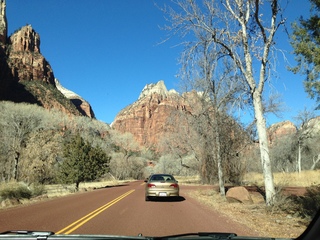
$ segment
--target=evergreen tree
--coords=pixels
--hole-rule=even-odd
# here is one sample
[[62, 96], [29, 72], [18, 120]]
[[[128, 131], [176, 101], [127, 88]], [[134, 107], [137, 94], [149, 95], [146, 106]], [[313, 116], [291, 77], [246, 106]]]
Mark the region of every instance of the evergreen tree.
[[290, 69], [295, 73], [301, 73], [307, 76], [304, 82], [306, 92], [307, 92], [312, 99], [315, 98], [318, 104], [317, 109], [320, 109], [320, 82], [319, 78], [320, 66], [320, 18], [319, 14], [320, 6], [320, 0], [310, 0], [311, 4], [311, 13], [309, 18], [307, 19], [300, 17], [299, 21], [292, 24], [293, 30], [293, 34], [291, 38], [291, 44], [294, 50], [294, 54], [296, 55], [297, 66]]
[[70, 138], [70, 140], [64, 145], [64, 159], [59, 168], [60, 172], [59, 177], [59, 181], [63, 183], [76, 183], [76, 190], [78, 190], [80, 182], [89, 181], [95, 180], [103, 175], [107, 170], [108, 172], [110, 157], [99, 147], [95, 147], [91, 146], [89, 142], [86, 141], [78, 134]]

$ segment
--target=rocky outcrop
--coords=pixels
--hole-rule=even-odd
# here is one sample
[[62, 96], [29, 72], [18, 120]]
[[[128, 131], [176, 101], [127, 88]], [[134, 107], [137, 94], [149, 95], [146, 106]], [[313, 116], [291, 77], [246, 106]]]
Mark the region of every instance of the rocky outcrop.
[[53, 71], [49, 63], [41, 53], [40, 48], [40, 35], [29, 25], [25, 26], [16, 31], [8, 39], [7, 34], [6, 5], [4, 0], [0, 0], [0, 100], [7, 100], [15, 102], [25, 102], [37, 104], [49, 109], [54, 108], [68, 114], [87, 116], [94, 119], [94, 113], [89, 103], [75, 93], [64, 95], [68, 91], [59, 84], [59, 90], [57, 87]]
[[8, 56], [9, 61], [8, 62], [13, 77], [15, 81], [26, 81], [24, 80], [33, 81], [42, 81], [53, 85], [55, 84], [53, 71], [50, 65], [45, 58], [41, 55], [40, 50], [40, 38], [39, 34], [35, 32], [31, 25], [28, 25], [23, 27], [19, 30], [14, 33], [9, 39], [10, 48]]
[[156, 93], [159, 95], [166, 97], [169, 95], [174, 94], [178, 94], [175, 90], [171, 89], [173, 90], [168, 91], [165, 85], [163, 79], [155, 84], [154, 83], [148, 84], [143, 88], [142, 92], [141, 92], [139, 97], [138, 100], [144, 98], [144, 97], [154, 93]]
[[80, 112], [82, 112], [82, 114], [91, 118], [95, 118], [95, 116], [90, 104], [85, 100], [77, 94], [63, 87], [58, 80], [59, 79], [55, 79], [55, 84], [58, 90], [75, 105]]
[[271, 125], [271, 126], [268, 130], [268, 134], [269, 142], [272, 144], [275, 140], [288, 135], [293, 134], [297, 132], [297, 128], [296, 127], [292, 122], [288, 121], [284, 121]]
[[147, 147], [151, 147], [155, 146], [160, 138], [168, 131], [167, 124], [168, 119], [173, 111], [179, 110], [187, 112], [192, 110], [185, 98], [181, 96], [174, 90], [167, 90], [163, 81], [160, 81], [155, 84], [149, 84], [145, 86], [140, 95], [138, 100], [121, 111], [116, 117], [112, 125], [113, 128], [123, 133], [128, 132], [132, 133], [137, 141], [142, 145]]

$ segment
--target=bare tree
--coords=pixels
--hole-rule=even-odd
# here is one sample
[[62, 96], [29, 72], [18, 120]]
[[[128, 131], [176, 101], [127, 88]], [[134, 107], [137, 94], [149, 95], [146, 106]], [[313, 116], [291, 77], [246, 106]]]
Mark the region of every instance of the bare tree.
[[[198, 112], [199, 115], [206, 116], [207, 122], [211, 125], [213, 138], [212, 155], [216, 161], [217, 165], [220, 193], [223, 197], [225, 195], [223, 166], [222, 159], [222, 149], [227, 142], [221, 141], [223, 134], [231, 134], [221, 131], [224, 128], [222, 127], [228, 119], [227, 109], [233, 109], [232, 105], [239, 105], [242, 101], [243, 94], [245, 85], [241, 82], [242, 78], [235, 72], [236, 67], [231, 60], [224, 58], [225, 54], [215, 47], [217, 46], [212, 40], [206, 36], [208, 33], [201, 31], [197, 32], [198, 44], [188, 50], [185, 50], [181, 60], [182, 68], [181, 78], [187, 82], [191, 88], [201, 92], [199, 95], [202, 106], [202, 112]], [[220, 68], [219, 63], [220, 58], [223, 58], [223, 64], [224, 68]]]
[[124, 158], [127, 159], [133, 154], [136, 152], [139, 152], [142, 148], [131, 133], [127, 132], [128, 133], [121, 133], [115, 130], [112, 130], [111, 133], [111, 137], [114, 144], [119, 147], [119, 150], [124, 154]]
[[273, 166], [276, 171], [285, 172], [291, 172], [295, 170], [296, 169], [295, 158], [294, 142], [294, 134], [288, 134], [288, 135], [277, 137], [279, 138], [274, 139], [271, 145], [270, 150], [270, 154], [272, 158], [273, 162]]
[[23, 104], [15, 105], [14, 103], [6, 102], [2, 102], [0, 106], [0, 120], [1, 138], [2, 144], [5, 144], [4, 149], [5, 147], [8, 159], [6, 175], [5, 180], [18, 180], [18, 168], [22, 149], [26, 147], [27, 142], [31, 134], [36, 131], [44, 127], [43, 114], [43, 109], [37, 106], [29, 104]]
[[[193, 40], [187, 41], [186, 47], [190, 48], [202, 40], [198, 38], [200, 32], [205, 32], [199, 36], [205, 36], [207, 40], [216, 45], [216, 49], [224, 55], [221, 59], [226, 58], [230, 59], [237, 67], [237, 71], [241, 74], [245, 81], [248, 89], [245, 93], [252, 101], [259, 140], [261, 164], [263, 169], [266, 194], [266, 205], [274, 205], [275, 190], [270, 158], [263, 104], [263, 93], [265, 84], [269, 77], [269, 72], [271, 69], [270, 53], [274, 44], [274, 36], [280, 25], [285, 24], [282, 19], [278, 20], [280, 8], [277, 0], [266, 1], [236, 0], [225, 0], [221, 1], [205, 0], [201, 3], [193, 0], [174, 0], [173, 3], [175, 3], [173, 7], [165, 7], [163, 10], [168, 14], [171, 25], [165, 28], [174, 34], [180, 34], [184, 37], [189, 36]], [[260, 10], [263, 5], [264, 13]], [[257, 66], [256, 70], [253, 66]]]
[[302, 169], [301, 164], [302, 166], [302, 151], [307, 150], [309, 149], [309, 145], [307, 144], [308, 140], [315, 137], [315, 133], [316, 129], [315, 126], [316, 122], [310, 120], [314, 117], [314, 113], [304, 108], [304, 110], [299, 112], [297, 116], [295, 118], [297, 122], [298, 128], [298, 130], [296, 134], [296, 140], [298, 149], [297, 166], [297, 171], [300, 173]]
[[111, 171], [115, 176], [115, 177], [119, 179], [123, 179], [131, 177], [136, 178], [141, 178], [143, 174], [143, 168], [145, 167], [147, 160], [140, 157], [140, 153], [143, 149], [134, 138], [134, 136], [130, 133], [121, 133], [115, 130], [110, 131], [113, 144], [116, 146], [115, 152], [111, 154], [111, 158], [110, 167]]
[[29, 184], [34, 183], [46, 184], [55, 182], [57, 160], [63, 149], [62, 137], [56, 129], [46, 129], [46, 130], [35, 132], [30, 135], [26, 148], [22, 151], [21, 160], [19, 164], [19, 181], [23, 181]]

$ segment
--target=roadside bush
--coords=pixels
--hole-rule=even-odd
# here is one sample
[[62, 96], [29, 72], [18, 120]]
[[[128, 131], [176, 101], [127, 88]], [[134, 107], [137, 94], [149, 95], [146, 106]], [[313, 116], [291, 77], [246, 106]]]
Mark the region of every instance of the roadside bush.
[[312, 219], [317, 212], [320, 208], [320, 184], [319, 186], [309, 187], [308, 187], [306, 192], [305, 195], [301, 196], [286, 196], [285, 199], [287, 201], [283, 201], [280, 205], [280, 210], [293, 215], [304, 218], [309, 220]]
[[[275, 200], [273, 205], [272, 206], [268, 206], [267, 209], [269, 211], [272, 213], [279, 212], [285, 212], [292, 215], [296, 213], [296, 209], [297, 207], [292, 200], [293, 199], [289, 196], [283, 193], [283, 187], [281, 186], [277, 186], [276, 189]], [[260, 192], [263, 196], [265, 200], [265, 191], [260, 189], [259, 193]]]
[[45, 190], [45, 186], [41, 184], [34, 184], [32, 187], [32, 196], [39, 196], [44, 194], [48, 192]]
[[5, 187], [0, 190], [0, 197], [3, 199], [30, 199], [32, 196], [32, 192], [27, 186], [20, 184], [7, 184], [9, 185]]
[[307, 188], [307, 190], [306, 195], [295, 198], [294, 201], [297, 205], [298, 206], [297, 210], [300, 212], [298, 213], [303, 217], [309, 218], [313, 218], [316, 213], [320, 208], [320, 185], [318, 186], [316, 186]]

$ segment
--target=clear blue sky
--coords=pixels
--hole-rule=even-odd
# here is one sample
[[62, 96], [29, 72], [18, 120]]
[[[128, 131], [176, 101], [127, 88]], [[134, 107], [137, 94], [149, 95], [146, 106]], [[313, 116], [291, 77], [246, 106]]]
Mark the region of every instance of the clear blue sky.
[[[55, 76], [61, 83], [65, 87], [81, 96], [90, 103], [98, 119], [110, 124], [120, 110], [137, 100], [140, 93], [145, 85], [163, 80], [168, 89], [178, 89], [179, 81], [175, 76], [179, 70], [177, 60], [180, 54], [181, 48], [175, 46], [179, 39], [174, 39], [158, 46], [168, 33], [158, 28], [166, 23], [163, 14], [154, 4], [153, 0], [13, 0], [7, 0], [8, 35], [11, 35], [14, 31], [27, 24], [31, 24], [35, 31], [39, 33], [41, 41], [40, 51], [52, 66]], [[284, 120], [289, 120], [305, 107], [309, 109], [315, 106], [315, 101], [308, 99], [302, 84], [303, 76], [291, 74], [282, 63], [278, 68], [279, 76], [273, 80], [274, 87], [282, 96], [288, 110], [283, 115], [280, 119], [270, 115], [267, 120], [268, 124]], [[300, 15], [309, 13], [308, 1], [291, 0], [285, 13], [288, 18], [288, 22], [297, 19]], [[287, 51], [287, 57], [291, 63], [295, 65], [287, 37], [280, 31], [277, 36], [278, 47]], [[156, 0], [160, 4], [170, 2], [166, 0]]]

